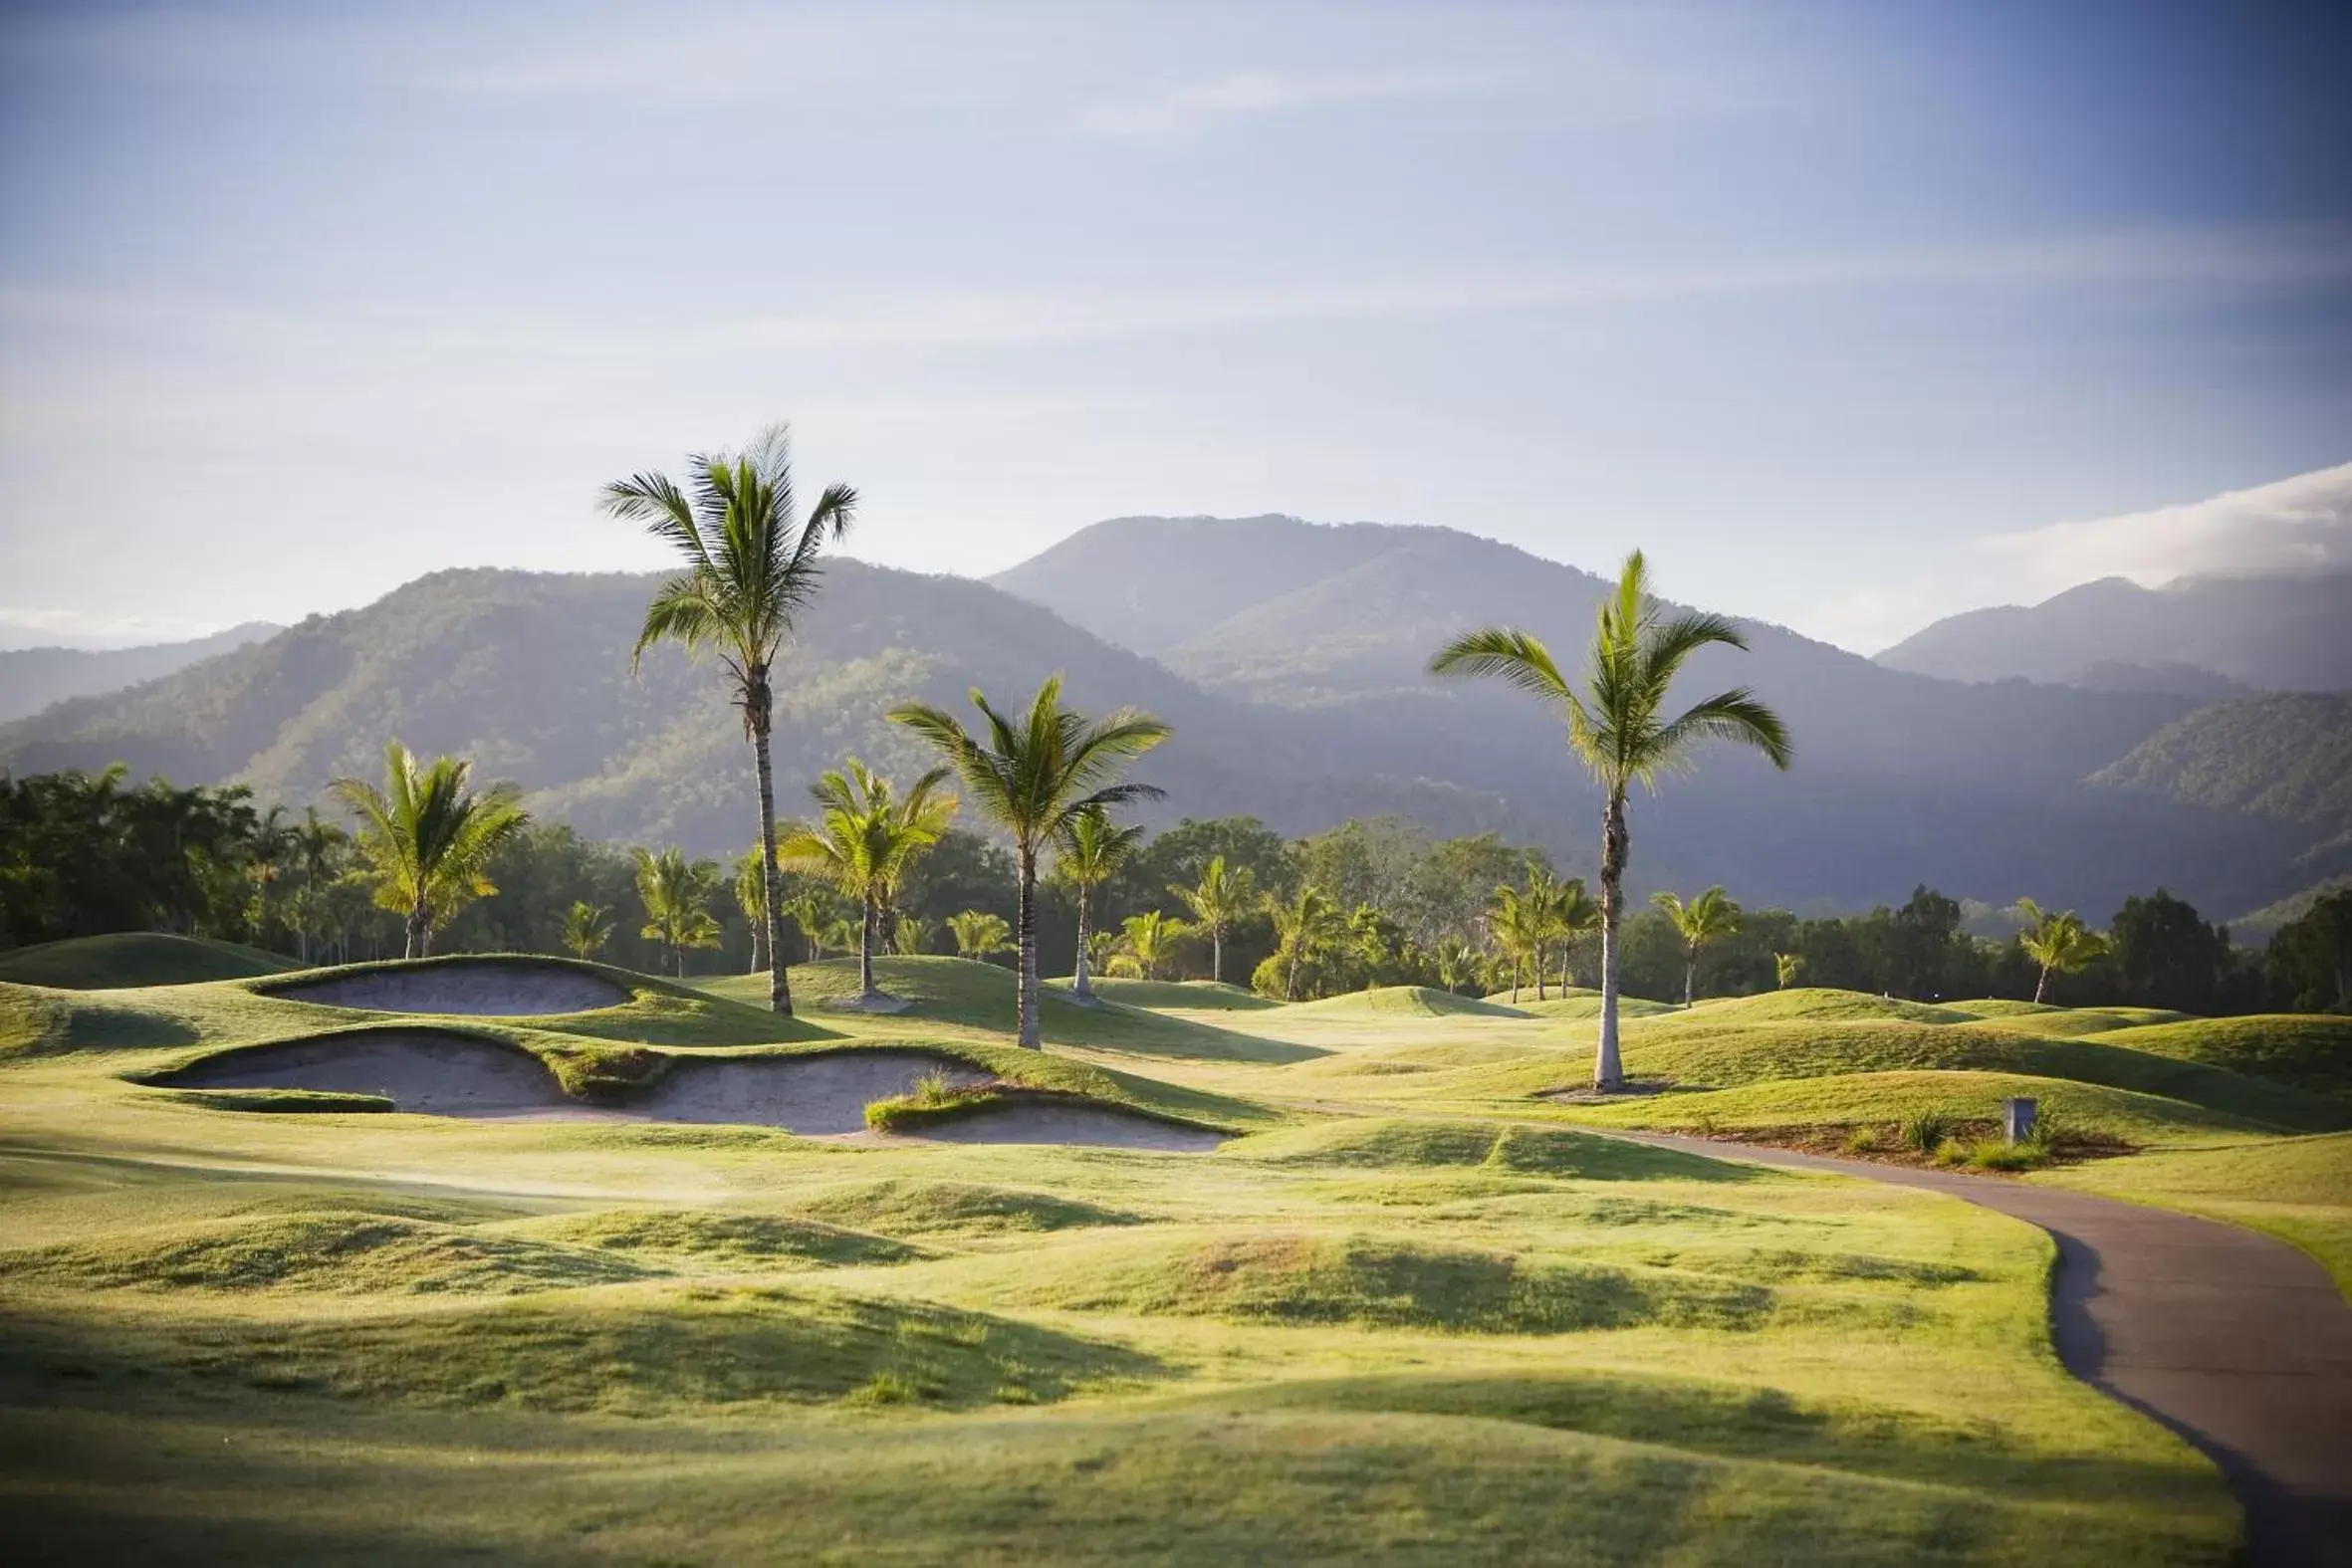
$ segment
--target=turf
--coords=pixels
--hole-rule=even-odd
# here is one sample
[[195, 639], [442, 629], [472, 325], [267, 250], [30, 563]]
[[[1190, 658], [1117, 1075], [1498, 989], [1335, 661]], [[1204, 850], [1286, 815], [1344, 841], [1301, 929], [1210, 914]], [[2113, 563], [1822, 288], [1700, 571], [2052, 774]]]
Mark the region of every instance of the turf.
[[1429, 987], [1399, 986], [1373, 989], [1291, 1006], [1294, 1013], [1321, 1018], [1478, 1016], [1491, 1017], [1524, 1017], [1529, 1015], [1509, 1006], [1470, 998]]
[[58, 941], [0, 953], [0, 982], [58, 989], [83, 990], [166, 986], [262, 976], [294, 970], [299, 966], [279, 955], [233, 943], [160, 933], [122, 933]]
[[2103, 1037], [2109, 1042], [2157, 1054], [2208, 1063], [2292, 1084], [2352, 1101], [2352, 1015], [2275, 1014], [2164, 1022], [2122, 1029]]

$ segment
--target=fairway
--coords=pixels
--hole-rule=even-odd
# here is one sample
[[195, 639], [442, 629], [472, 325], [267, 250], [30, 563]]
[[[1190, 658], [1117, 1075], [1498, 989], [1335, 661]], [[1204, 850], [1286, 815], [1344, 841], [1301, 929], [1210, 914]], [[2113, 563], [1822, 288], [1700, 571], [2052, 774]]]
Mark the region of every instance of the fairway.
[[[840, 963], [796, 969], [797, 1021], [739, 1003], [758, 981], [691, 986], [555, 961], [470, 960], [115, 991], [0, 989], [0, 1300], [9, 1534], [53, 1552], [132, 1549], [148, 1561], [355, 1560], [998, 1561], [2180, 1562], [2229, 1561], [2240, 1517], [2213, 1464], [2167, 1431], [2066, 1376], [2049, 1343], [2044, 1234], [1952, 1198], [1625, 1144], [1576, 1125], [1856, 1125], [1934, 1100], [1965, 1119], [2019, 1091], [2144, 1153], [2034, 1177], [2091, 1189], [2148, 1185], [2131, 1196], [2243, 1219], [2340, 1260], [2345, 1152], [2342, 1103], [2306, 1087], [2099, 1040], [2057, 1012], [1873, 1008], [1848, 994], [1803, 994], [1662, 1011], [1628, 1025], [1627, 1065], [1659, 1091], [1599, 1104], [1544, 1097], [1589, 1062], [1589, 1020], [1405, 991], [1283, 1008], [1210, 987], [1113, 983], [1096, 1008], [1047, 1001], [1048, 1052], [1012, 1049], [1010, 974], [953, 959], [885, 960], [903, 1013], [834, 1012], [856, 976]], [[603, 1002], [573, 1013], [472, 1011], [494, 980], [514, 999]], [[907, 1135], [867, 1131], [859, 1102], [909, 1106]], [[449, 1100], [490, 1063], [508, 1099]], [[1144, 1144], [1087, 1131], [1103, 1119], [1164, 1131]], [[468, 1011], [383, 1010], [425, 995]]]

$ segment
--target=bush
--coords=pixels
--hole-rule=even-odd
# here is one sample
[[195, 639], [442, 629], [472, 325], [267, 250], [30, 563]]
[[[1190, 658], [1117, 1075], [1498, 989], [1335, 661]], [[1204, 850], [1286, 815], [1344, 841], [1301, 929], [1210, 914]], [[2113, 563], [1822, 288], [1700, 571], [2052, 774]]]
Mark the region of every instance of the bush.
[[1987, 1140], [1976, 1143], [1968, 1163], [1978, 1170], [2010, 1172], [2034, 1169], [2046, 1164], [2049, 1156], [2046, 1148], [2030, 1141], [2008, 1144]]
[[1904, 1119], [1900, 1129], [1901, 1141], [1905, 1147], [1923, 1154], [1934, 1153], [1951, 1138], [1954, 1126], [1952, 1117], [1940, 1108], [1916, 1111]]
[[1848, 1154], [1865, 1155], [1875, 1152], [1881, 1148], [1881, 1137], [1876, 1128], [1868, 1125], [1858, 1125], [1849, 1130], [1844, 1141], [1844, 1149]]
[[1953, 1168], [1968, 1162], [1971, 1156], [1970, 1146], [1954, 1138], [1946, 1137], [1936, 1146], [1932, 1155], [1932, 1161], [1938, 1167]]

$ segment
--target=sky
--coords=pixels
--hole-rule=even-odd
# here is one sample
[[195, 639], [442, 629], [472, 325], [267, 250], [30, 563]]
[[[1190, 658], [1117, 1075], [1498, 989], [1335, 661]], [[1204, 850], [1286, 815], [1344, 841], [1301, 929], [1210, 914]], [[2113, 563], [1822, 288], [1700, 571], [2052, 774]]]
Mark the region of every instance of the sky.
[[2256, 0], [1678, 5], [337, 6], [0, 4], [0, 645], [142, 641], [353, 606], [442, 566], [655, 569], [660, 547], [595, 511], [599, 485], [790, 419], [808, 492], [839, 479], [864, 497], [852, 555], [918, 570], [989, 573], [1107, 516], [1260, 514], [1452, 526], [1597, 570], [1642, 546], [1670, 594], [1874, 652], [1941, 614], [2107, 576], [2352, 563], [2352, 6]]

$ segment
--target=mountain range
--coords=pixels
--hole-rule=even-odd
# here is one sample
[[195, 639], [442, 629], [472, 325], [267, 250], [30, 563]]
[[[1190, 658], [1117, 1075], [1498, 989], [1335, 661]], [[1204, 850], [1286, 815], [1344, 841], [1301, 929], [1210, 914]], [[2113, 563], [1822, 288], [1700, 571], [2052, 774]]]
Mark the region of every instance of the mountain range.
[[[1443, 833], [1489, 829], [1549, 846], [1569, 869], [1590, 873], [1599, 798], [1567, 755], [1557, 718], [1506, 688], [1432, 680], [1425, 661], [1449, 634], [1491, 620], [1522, 624], [1565, 650], [1580, 647], [1604, 583], [1587, 572], [1451, 530], [1254, 519], [1124, 519], [1097, 525], [986, 582], [835, 561], [779, 682], [778, 759], [782, 802], [848, 751], [903, 772], [922, 758], [881, 715], [910, 696], [962, 708], [967, 687], [1018, 700], [1058, 669], [1077, 707], [1143, 706], [1177, 732], [1138, 772], [1170, 792], [1156, 819], [1250, 812], [1293, 834], [1364, 813], [1400, 811]], [[2264, 905], [2343, 867], [2315, 850], [2311, 821], [2107, 772], [2207, 704], [2198, 694], [2014, 682], [1971, 684], [1897, 670], [1766, 623], [1746, 622], [1752, 651], [1709, 650], [1694, 662], [1679, 696], [1745, 683], [1781, 711], [1796, 738], [1797, 764], [1784, 776], [1750, 754], [1723, 752], [1635, 804], [1635, 887], [1727, 885], [1743, 900], [1824, 910], [1901, 899], [1920, 881], [1999, 905], [2024, 893], [2104, 918], [2125, 894], [2165, 884], [2219, 915]], [[722, 852], [750, 842], [748, 750], [715, 675], [661, 650], [632, 678], [626, 656], [653, 577], [469, 570], [433, 573], [363, 608], [319, 618], [121, 693], [77, 699], [0, 729], [0, 768], [20, 773], [117, 761], [183, 782], [246, 781], [266, 799], [315, 800], [337, 775], [372, 772], [384, 738], [474, 757], [483, 773], [522, 784], [534, 808], [590, 834]]]
[[259, 621], [241, 624], [203, 638], [103, 650], [48, 646], [0, 651], [0, 723], [27, 716], [69, 698], [107, 693], [172, 673], [191, 664], [274, 635], [284, 628]]

